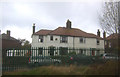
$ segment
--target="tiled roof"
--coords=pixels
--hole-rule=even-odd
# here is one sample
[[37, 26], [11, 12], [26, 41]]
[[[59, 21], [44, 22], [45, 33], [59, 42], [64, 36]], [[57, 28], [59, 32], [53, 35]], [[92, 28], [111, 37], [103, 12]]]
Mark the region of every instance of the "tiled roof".
[[102, 39], [102, 38], [96, 35], [91, 33], [87, 33], [79, 29], [73, 28], [69, 29], [64, 27], [58, 27], [57, 29], [53, 30], [40, 30], [34, 34], [41, 35], [60, 35], [71, 36], [80, 37], [84, 37], [95, 38]]
[[106, 38], [107, 40], [114, 39], [118, 39], [118, 36], [120, 36], [120, 34], [112, 33], [114, 34], [112, 34]]
[[0, 38], [8, 40], [14, 40], [19, 41], [13, 37], [6, 35], [8, 34], [3, 33], [1, 36], [0, 34]]
[[36, 35], [46, 35], [52, 31], [53, 30], [42, 30], [44, 29], [40, 30], [33, 34]]

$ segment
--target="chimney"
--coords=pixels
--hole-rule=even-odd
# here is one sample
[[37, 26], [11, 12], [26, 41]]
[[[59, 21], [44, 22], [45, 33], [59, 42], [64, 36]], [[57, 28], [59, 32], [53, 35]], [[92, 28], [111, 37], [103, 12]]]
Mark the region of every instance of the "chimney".
[[106, 32], [104, 30], [103, 35], [104, 40], [106, 37]]
[[66, 28], [71, 29], [71, 21], [69, 21], [69, 18], [66, 23]]
[[10, 37], [10, 30], [7, 30], [7, 34], [9, 40]]
[[10, 30], [7, 30], [7, 35], [10, 36]]
[[35, 32], [35, 23], [33, 23], [33, 35]]
[[101, 37], [100, 36], [100, 32], [98, 28], [97, 36]]

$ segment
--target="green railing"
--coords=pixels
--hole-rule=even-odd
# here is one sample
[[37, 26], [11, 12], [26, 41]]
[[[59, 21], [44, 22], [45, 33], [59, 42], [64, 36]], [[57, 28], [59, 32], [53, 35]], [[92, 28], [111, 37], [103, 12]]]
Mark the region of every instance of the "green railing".
[[87, 49], [83, 48], [65, 48], [59, 47], [61, 48], [56, 47], [58, 48], [52, 47], [47, 48], [41, 47], [37, 47], [39, 48], [23, 49], [2, 49], [2, 70], [5, 71], [9, 71], [21, 69], [27, 68], [31, 69], [29, 68], [35, 67], [41, 65], [52, 65], [50, 64], [57, 65], [59, 64], [64, 65], [69, 64], [68, 61], [69, 60], [71, 55], [75, 55], [82, 54], [88, 56], [98, 56], [104, 53], [104, 49], [99, 49], [91, 48]]

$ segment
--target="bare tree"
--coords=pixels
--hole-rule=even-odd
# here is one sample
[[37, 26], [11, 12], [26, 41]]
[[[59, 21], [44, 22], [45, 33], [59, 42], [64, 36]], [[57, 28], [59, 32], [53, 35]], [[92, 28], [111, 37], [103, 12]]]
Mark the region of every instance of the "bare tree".
[[105, 2], [103, 5], [102, 11], [100, 15], [99, 16], [99, 21], [102, 28], [108, 35], [114, 33], [118, 33], [119, 21], [118, 9], [119, 11], [118, 6], [119, 3], [117, 2]]

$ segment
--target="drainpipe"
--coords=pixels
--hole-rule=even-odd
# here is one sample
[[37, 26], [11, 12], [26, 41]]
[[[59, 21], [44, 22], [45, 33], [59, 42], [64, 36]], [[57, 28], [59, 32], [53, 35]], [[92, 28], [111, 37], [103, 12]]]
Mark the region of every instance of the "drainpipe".
[[73, 35], [73, 51], [74, 49], [74, 39], [75, 37]]

